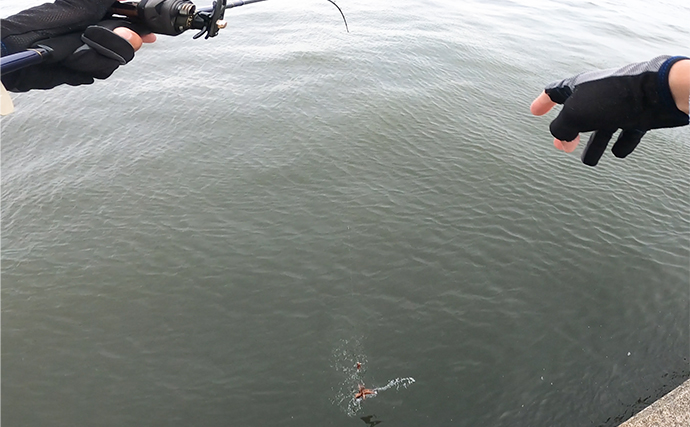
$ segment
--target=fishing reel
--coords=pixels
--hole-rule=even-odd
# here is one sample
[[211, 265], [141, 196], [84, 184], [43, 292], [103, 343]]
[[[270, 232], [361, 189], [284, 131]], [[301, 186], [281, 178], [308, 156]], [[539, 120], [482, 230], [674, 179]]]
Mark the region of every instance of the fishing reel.
[[206, 39], [216, 36], [220, 29], [226, 28], [227, 24], [223, 19], [228, 0], [215, 0], [212, 8], [197, 10], [196, 6], [189, 0], [142, 0], [138, 2], [115, 2], [109, 11], [113, 14], [125, 17], [133, 23], [140, 25], [152, 32], [158, 34], [176, 36], [190, 29], [201, 30], [192, 38], [197, 39], [205, 35]]

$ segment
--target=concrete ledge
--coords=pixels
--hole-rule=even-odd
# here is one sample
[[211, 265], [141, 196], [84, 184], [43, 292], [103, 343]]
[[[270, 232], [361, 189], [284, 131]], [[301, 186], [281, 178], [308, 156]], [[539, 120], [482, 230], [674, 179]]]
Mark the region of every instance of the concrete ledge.
[[686, 427], [690, 426], [690, 380], [687, 381], [627, 421], [620, 425], [620, 427]]

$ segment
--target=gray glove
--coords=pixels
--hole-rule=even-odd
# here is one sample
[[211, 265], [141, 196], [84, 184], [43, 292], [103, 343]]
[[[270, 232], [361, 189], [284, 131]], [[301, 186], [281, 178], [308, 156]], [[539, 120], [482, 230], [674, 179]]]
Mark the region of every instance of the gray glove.
[[660, 56], [647, 62], [631, 64], [623, 68], [583, 73], [546, 86], [545, 91], [552, 101], [563, 105], [561, 112], [551, 124], [550, 129], [553, 136], [562, 141], [573, 141], [580, 132], [593, 132], [582, 155], [582, 162], [591, 166], [595, 166], [604, 152], [610, 139], [618, 129], [622, 130], [611, 150], [616, 157], [624, 158], [634, 150], [646, 132], [651, 129], [666, 128], [688, 125], [689, 121], [688, 115], [678, 109], [673, 99], [669, 86], [669, 70], [676, 62], [689, 58], [681, 57]]

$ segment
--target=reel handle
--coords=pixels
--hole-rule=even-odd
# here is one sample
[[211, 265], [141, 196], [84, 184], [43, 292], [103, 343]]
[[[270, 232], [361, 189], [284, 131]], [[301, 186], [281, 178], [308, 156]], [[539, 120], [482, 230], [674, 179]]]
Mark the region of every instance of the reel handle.
[[176, 36], [190, 29], [196, 29], [201, 31], [193, 38], [199, 38], [206, 33], [206, 38], [215, 37], [220, 29], [225, 28], [226, 24], [222, 19], [224, 15], [227, 0], [219, 0], [215, 1], [212, 9], [197, 10], [196, 6], [189, 0], [144, 0], [137, 2], [116, 2], [111, 6], [110, 11], [113, 15], [118, 15], [126, 18], [132, 22], [140, 25], [152, 32], [158, 34]]

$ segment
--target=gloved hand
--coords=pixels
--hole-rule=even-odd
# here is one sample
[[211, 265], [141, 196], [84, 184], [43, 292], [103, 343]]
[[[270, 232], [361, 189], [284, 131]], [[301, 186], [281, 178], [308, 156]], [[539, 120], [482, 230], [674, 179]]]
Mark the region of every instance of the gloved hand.
[[49, 89], [61, 84], [77, 85], [94, 83], [94, 78], [104, 79], [110, 76], [117, 68], [133, 59], [135, 50], [132, 45], [113, 31], [115, 28], [126, 27], [136, 31], [131, 24], [123, 20], [111, 20], [103, 21], [113, 0], [58, 0], [53, 4], [46, 4], [23, 11], [0, 22], [0, 33], [2, 37], [2, 55], [14, 53], [32, 47], [45, 47], [52, 51], [50, 61], [2, 76], [2, 82], [9, 91], [27, 91], [31, 89]]
[[572, 152], [579, 141], [579, 132], [593, 132], [581, 158], [584, 164], [595, 166], [604, 152], [610, 139], [618, 129], [623, 129], [612, 148], [615, 157], [623, 158], [632, 152], [648, 130], [683, 126], [689, 123], [688, 114], [678, 109], [669, 86], [669, 72], [674, 63], [689, 58], [661, 56], [647, 62], [631, 64], [623, 68], [582, 73], [546, 86], [545, 91], [532, 103], [531, 112], [536, 115], [542, 115], [549, 111], [556, 103], [563, 104], [562, 110], [550, 126], [551, 133], [556, 138], [555, 145], [567, 152]]

